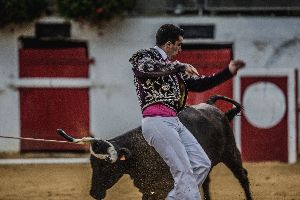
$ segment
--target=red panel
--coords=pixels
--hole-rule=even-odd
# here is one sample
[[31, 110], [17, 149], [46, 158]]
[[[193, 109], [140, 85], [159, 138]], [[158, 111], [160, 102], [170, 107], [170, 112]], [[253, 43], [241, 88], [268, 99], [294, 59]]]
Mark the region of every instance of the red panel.
[[[242, 158], [246, 161], [273, 161], [275, 160], [284, 162], [288, 162], [288, 137], [287, 112], [286, 112], [281, 122], [273, 127], [266, 129], [255, 127], [247, 121], [248, 120], [244, 117], [241, 118], [241, 127], [242, 133], [241, 138]], [[274, 78], [266, 77], [258, 77], [260, 78], [252, 77], [241, 77], [241, 91], [242, 103], [245, 89], [253, 83], [260, 81], [267, 82], [271, 82], [275, 84], [285, 92], [285, 98], [287, 99], [286, 92], [287, 94], [287, 77], [272, 77]], [[288, 111], [288, 103], [286, 108]], [[258, 102], [261, 103], [268, 103], [266, 102]]]
[[208, 50], [202, 49], [195, 49], [193, 50], [185, 50], [180, 53], [177, 57], [178, 61], [189, 63], [196, 67], [200, 68], [211, 67], [224, 68], [229, 63], [232, 58], [232, 53], [231, 49], [212, 49], [214, 50], [206, 49]]
[[[38, 88], [40, 89], [32, 88], [25, 89], [20, 89], [20, 99], [21, 121], [21, 137], [28, 137], [49, 139], [64, 140], [56, 134], [56, 129], [61, 128], [79, 138], [89, 135], [89, 104], [88, 89], [60, 89]], [[48, 143], [42, 142], [37, 142], [21, 141], [21, 151], [44, 150], [54, 150], [58, 151], [67, 150], [80, 150], [87, 149], [87, 146], [71, 144]]]
[[19, 59], [20, 67], [19, 76], [22, 77], [88, 77], [88, 68], [89, 62], [87, 57], [85, 48], [74, 48], [70, 49], [21, 49], [19, 52]]
[[[232, 58], [232, 53], [231, 49], [227, 49], [207, 50], [199, 49], [201, 50], [185, 50], [180, 53], [176, 59], [182, 62], [191, 64], [198, 69], [199, 74], [204, 75], [210, 75], [219, 71], [225, 68], [229, 63]], [[189, 92], [188, 101], [187, 99], [187, 104], [192, 105], [198, 104], [207, 100], [210, 96], [218, 94], [226, 96], [230, 98], [233, 96], [232, 91], [232, 80], [229, 80], [224, 83], [210, 90], [200, 93]], [[221, 110], [226, 111], [232, 107], [232, 105], [221, 101], [216, 104]]]

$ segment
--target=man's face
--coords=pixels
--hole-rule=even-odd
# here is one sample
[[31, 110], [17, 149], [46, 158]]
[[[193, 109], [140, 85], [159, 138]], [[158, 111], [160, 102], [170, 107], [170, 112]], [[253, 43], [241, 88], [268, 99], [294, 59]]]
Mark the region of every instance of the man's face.
[[166, 43], [166, 54], [167, 54], [169, 59], [173, 58], [175, 56], [180, 52], [182, 51], [181, 48], [182, 43], [183, 41], [183, 37], [181, 36], [180, 35], [177, 41], [175, 41], [175, 44], [171, 43], [170, 41]]

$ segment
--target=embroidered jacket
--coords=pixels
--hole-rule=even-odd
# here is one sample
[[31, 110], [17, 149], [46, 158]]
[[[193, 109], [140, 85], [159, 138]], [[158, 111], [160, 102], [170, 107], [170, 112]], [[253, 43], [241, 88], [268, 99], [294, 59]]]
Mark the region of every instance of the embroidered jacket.
[[184, 73], [185, 66], [177, 61], [171, 63], [164, 61], [160, 53], [154, 48], [138, 50], [130, 59], [129, 62], [133, 65], [132, 69], [134, 73], [134, 81], [138, 98], [142, 111], [149, 105], [160, 102], [177, 112], [183, 109], [185, 105], [188, 91], [202, 92], [222, 83], [229, 79], [233, 76], [229, 70], [228, 67], [216, 74], [209, 76], [191, 76]]

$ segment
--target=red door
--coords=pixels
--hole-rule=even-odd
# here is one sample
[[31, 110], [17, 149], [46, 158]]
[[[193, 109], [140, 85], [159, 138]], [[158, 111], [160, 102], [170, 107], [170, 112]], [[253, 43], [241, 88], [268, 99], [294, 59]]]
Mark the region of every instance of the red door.
[[297, 94], [297, 70], [290, 68], [257, 68], [253, 69], [247, 69], [240, 73], [235, 80], [235, 97], [240, 100], [243, 106], [243, 110], [242, 117], [236, 119], [236, 133], [237, 143], [240, 147], [243, 160], [252, 162], [269, 161], [278, 161], [292, 163], [297, 162], [298, 128], [298, 118], [297, 109], [298, 105]]
[[[19, 50], [20, 69], [19, 75], [21, 80], [34, 81], [32, 85], [20, 86], [20, 108], [21, 130], [21, 137], [26, 137], [50, 139], [62, 140], [62, 138], [56, 134], [56, 129], [61, 128], [79, 138], [89, 135], [89, 87], [74, 87], [70, 86], [62, 87], [59, 86], [59, 80], [65, 80], [75, 82], [79, 79], [88, 79], [88, 60], [85, 48], [73, 48], [71, 49], [23, 49]], [[88, 148], [82, 145], [26, 141], [21, 141], [21, 151], [32, 151], [51, 150], [55, 151], [76, 150], [85, 150]], [[33, 85], [39, 81], [48, 80], [56, 82], [55, 87], [49, 85], [45, 86]]]
[[[200, 75], [210, 75], [219, 71], [226, 67], [229, 63], [232, 58], [232, 50], [228, 48], [222, 49], [200, 49], [184, 50], [177, 56], [177, 60], [181, 62], [192, 64], [195, 68], [196, 67]], [[198, 104], [207, 100], [211, 96], [217, 94], [226, 96], [230, 98], [233, 96], [232, 91], [232, 80], [229, 80], [224, 83], [214, 88], [204, 92], [199, 93], [189, 92], [187, 103], [189, 105], [193, 105]], [[226, 111], [232, 107], [229, 103], [219, 102], [217, 104], [221, 110]]]

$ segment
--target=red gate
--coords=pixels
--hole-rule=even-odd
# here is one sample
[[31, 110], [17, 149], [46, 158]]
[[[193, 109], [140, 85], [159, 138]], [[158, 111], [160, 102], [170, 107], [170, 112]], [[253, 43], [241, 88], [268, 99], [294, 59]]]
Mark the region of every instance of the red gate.
[[[190, 49], [184, 50], [177, 56], [177, 60], [181, 62], [188, 63], [194, 66], [198, 71], [200, 75], [210, 75], [219, 71], [226, 67], [229, 63], [232, 58], [232, 50], [228, 48], [224, 48], [222, 49]], [[190, 92], [188, 97], [187, 104], [192, 105], [198, 104], [207, 100], [211, 96], [217, 94], [223, 95], [232, 98], [233, 94], [232, 93], [232, 80], [229, 80], [224, 83], [210, 90], [204, 92], [198, 93]], [[218, 107], [224, 110], [229, 110], [232, 106], [227, 103], [221, 102], [217, 102]]]
[[[19, 53], [20, 71], [19, 69], [20, 104], [21, 136], [26, 137], [50, 139], [62, 140], [62, 138], [56, 134], [56, 129], [61, 128], [77, 137], [89, 136], [89, 87], [87, 83], [89, 62], [85, 48], [71, 48], [69, 49], [21, 49]], [[21, 141], [21, 151], [31, 151], [52, 150], [56, 151], [75, 150], [86, 150], [86, 146], [71, 144], [49, 143], [45, 143], [29, 141]]]

